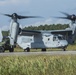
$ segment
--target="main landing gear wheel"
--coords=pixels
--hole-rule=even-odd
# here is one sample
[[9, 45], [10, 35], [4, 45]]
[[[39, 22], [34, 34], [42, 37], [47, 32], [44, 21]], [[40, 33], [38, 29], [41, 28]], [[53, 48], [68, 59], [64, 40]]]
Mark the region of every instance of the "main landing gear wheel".
[[27, 52], [25, 51], [30, 52], [30, 48], [28, 47], [25, 49], [24, 48], [24, 52]]
[[42, 51], [46, 51], [46, 48], [42, 48]]
[[3, 47], [0, 47], [0, 53], [3, 53], [5, 51]]
[[14, 47], [12, 46], [9, 48], [9, 52], [14, 52]]
[[66, 52], [66, 48], [62, 48], [64, 52], [65, 50]]

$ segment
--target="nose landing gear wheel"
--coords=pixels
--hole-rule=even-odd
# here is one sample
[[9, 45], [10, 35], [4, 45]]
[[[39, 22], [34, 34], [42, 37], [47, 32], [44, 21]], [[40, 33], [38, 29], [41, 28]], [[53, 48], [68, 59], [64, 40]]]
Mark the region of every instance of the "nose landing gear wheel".
[[66, 52], [66, 48], [62, 48], [64, 52], [65, 50]]
[[25, 49], [24, 48], [24, 52], [27, 52], [25, 51], [30, 52], [30, 48], [28, 47]]

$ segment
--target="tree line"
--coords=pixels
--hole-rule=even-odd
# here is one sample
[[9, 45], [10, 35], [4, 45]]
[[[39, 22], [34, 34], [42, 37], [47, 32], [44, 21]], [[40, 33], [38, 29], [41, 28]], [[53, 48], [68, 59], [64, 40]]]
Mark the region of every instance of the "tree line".
[[35, 26], [32, 25], [24, 28], [26, 30], [58, 30], [68, 28], [70, 26], [67, 24], [49, 24], [51, 25], [46, 24], [45, 25]]

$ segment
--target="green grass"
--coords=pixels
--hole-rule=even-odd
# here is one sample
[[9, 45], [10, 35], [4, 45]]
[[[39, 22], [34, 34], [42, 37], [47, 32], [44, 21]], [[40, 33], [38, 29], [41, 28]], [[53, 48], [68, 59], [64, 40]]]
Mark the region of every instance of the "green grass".
[[63, 56], [65, 55], [61, 56], [57, 56], [59, 55], [54, 56], [46, 55], [47, 56], [41, 55], [36, 55], [32, 56], [6, 56], [8, 57], [4, 56], [1, 56], [0, 59], [0, 75], [76, 75], [76, 55], [72, 55], [74, 56], [70, 55]]
[[[0, 75], [76, 75], [76, 55], [54, 55], [56, 56], [50, 55], [33, 55], [29, 56], [0, 56]], [[67, 50], [76, 50], [76, 45], [69, 45], [67, 48]], [[20, 48], [15, 48], [15, 52], [22, 52], [24, 51]], [[47, 51], [57, 51], [62, 49], [47, 49]], [[37, 49], [31, 49], [32, 52], [41, 51], [40, 49], [36, 50]], [[7, 50], [6, 52], [8, 52]]]
[[67, 50], [76, 50], [76, 44], [72, 44], [74, 45], [68, 45]]

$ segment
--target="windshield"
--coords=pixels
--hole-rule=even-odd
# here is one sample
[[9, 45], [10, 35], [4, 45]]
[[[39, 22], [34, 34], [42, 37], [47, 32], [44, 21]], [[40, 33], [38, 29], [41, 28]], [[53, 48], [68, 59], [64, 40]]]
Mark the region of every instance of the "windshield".
[[64, 37], [62, 36], [57, 36], [57, 35], [53, 37], [53, 41], [62, 40], [64, 40]]
[[64, 37], [60, 36], [58, 36], [59, 41], [60, 40], [64, 40]]

